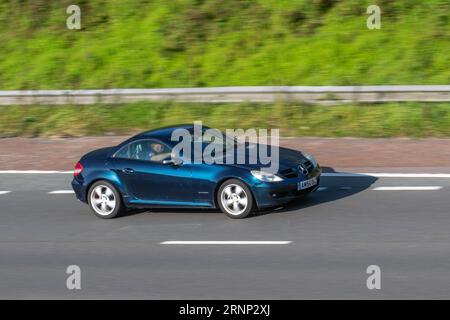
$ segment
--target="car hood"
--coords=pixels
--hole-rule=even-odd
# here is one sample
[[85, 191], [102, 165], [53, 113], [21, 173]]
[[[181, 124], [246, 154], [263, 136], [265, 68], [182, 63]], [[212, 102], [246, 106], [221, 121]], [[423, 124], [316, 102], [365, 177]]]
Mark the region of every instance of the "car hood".
[[[270, 154], [270, 146], [267, 146], [259, 144], [252, 144], [246, 143], [245, 148], [235, 148], [234, 153], [234, 164], [226, 164], [236, 167], [252, 170], [264, 170], [264, 168], [268, 168], [269, 166], [278, 168], [278, 172], [294, 167], [298, 164], [305, 159], [301, 151], [299, 151], [281, 147], [279, 147], [279, 152], [278, 159], [271, 159], [272, 165], [266, 163], [262, 163], [258, 155], [258, 158], [255, 164], [250, 161], [250, 155], [252, 151], [259, 155], [260, 147], [267, 148], [262, 150], [264, 155]], [[240, 157], [244, 158], [245, 155], [245, 159], [244, 163], [236, 163], [238, 158]], [[230, 156], [223, 156], [224, 159]]]

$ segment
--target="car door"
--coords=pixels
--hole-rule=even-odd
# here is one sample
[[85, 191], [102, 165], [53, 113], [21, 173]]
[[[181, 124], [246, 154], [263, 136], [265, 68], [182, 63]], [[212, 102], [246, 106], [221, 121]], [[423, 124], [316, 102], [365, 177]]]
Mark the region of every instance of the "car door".
[[[114, 157], [110, 159], [109, 164], [112, 170], [114, 170], [123, 182], [131, 198], [129, 203], [146, 204], [175, 205], [187, 205], [193, 203], [192, 175], [191, 168], [182, 164], [178, 165], [171, 163], [165, 163], [164, 160], [170, 159], [171, 148], [157, 139], [141, 139], [130, 143], [117, 152]], [[162, 146], [163, 149], [158, 152], [153, 149], [157, 145]]]

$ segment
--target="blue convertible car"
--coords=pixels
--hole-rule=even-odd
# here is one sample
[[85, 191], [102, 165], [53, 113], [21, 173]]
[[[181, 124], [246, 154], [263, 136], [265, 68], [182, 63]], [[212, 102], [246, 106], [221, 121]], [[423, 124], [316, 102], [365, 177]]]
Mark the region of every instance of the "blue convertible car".
[[[181, 125], [149, 131], [139, 134], [114, 147], [98, 149], [83, 156], [75, 166], [72, 186], [79, 200], [88, 204], [94, 213], [101, 218], [114, 218], [130, 208], [178, 207], [218, 208], [231, 218], [244, 218], [257, 209], [279, 206], [307, 193], [315, 191], [319, 185], [321, 168], [313, 157], [305, 153], [280, 147], [277, 166], [278, 170], [274, 173], [266, 172], [259, 163], [242, 163], [238, 164], [197, 162], [182, 156], [174, 161], [172, 152], [176, 144], [171, 138], [174, 129], [183, 129], [190, 132], [194, 130], [194, 125]], [[220, 132], [213, 140], [222, 141], [225, 148], [234, 149], [240, 142]], [[246, 141], [244, 149], [255, 148]]]

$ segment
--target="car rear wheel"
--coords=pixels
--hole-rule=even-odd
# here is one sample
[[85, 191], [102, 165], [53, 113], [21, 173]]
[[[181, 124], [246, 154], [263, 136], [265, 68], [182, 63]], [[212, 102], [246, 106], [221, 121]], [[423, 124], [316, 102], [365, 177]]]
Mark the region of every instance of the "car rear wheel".
[[217, 201], [221, 211], [225, 213], [228, 217], [236, 219], [248, 217], [247, 216], [251, 213], [254, 203], [252, 194], [249, 188], [242, 182], [235, 179], [231, 179], [224, 182], [219, 189], [217, 196], [218, 197]]
[[104, 181], [98, 181], [93, 184], [90, 188], [88, 194], [88, 202], [90, 207], [96, 216], [105, 219], [109, 219], [114, 218], [118, 216], [124, 211], [124, 206], [120, 194], [114, 186], [108, 182]]

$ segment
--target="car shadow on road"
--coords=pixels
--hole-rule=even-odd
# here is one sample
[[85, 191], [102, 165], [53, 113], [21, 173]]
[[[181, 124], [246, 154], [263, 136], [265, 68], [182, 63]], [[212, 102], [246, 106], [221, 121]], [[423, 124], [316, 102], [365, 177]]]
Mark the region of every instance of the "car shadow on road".
[[343, 172], [337, 172], [332, 168], [328, 167], [324, 167], [319, 189], [315, 192], [308, 195], [302, 196], [283, 206], [258, 211], [251, 217], [256, 217], [269, 214], [290, 213], [303, 209], [319, 205], [324, 203], [337, 201], [341, 199], [349, 197], [361, 192], [371, 187], [379, 178], [372, 176], [359, 174], [355, 174]]
[[195, 214], [200, 212], [203, 213], [216, 213], [220, 212], [216, 209], [212, 208], [166, 208], [154, 207], [156, 208], [134, 209], [130, 209], [126, 212], [121, 215], [120, 218], [137, 215], [147, 213], [157, 214], [158, 213], [166, 213], [189, 214]]

